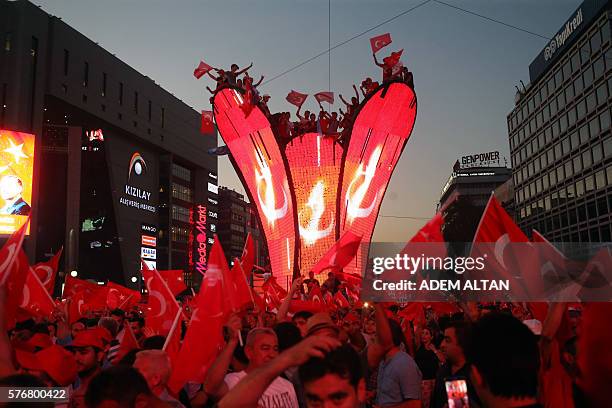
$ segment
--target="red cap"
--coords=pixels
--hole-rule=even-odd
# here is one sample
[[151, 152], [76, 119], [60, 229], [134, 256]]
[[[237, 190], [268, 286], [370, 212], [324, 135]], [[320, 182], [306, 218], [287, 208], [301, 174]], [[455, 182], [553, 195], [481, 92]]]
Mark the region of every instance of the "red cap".
[[100, 331], [93, 329], [87, 329], [79, 332], [73, 340], [70, 346], [71, 348], [78, 347], [87, 347], [89, 346], [98, 348], [100, 350], [104, 350], [104, 343]]
[[78, 374], [76, 361], [73, 355], [62, 347], [55, 344], [36, 353], [33, 353], [21, 350], [16, 350], [16, 357], [18, 362], [21, 367], [26, 369], [45, 372], [48, 376], [60, 386], [66, 386], [74, 382]]

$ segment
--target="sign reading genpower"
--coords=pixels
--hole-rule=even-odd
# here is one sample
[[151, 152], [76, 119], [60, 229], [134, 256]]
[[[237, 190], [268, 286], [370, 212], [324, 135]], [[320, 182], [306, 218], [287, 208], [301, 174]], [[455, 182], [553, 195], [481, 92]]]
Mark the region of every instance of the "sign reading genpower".
[[607, 0], [585, 0], [581, 5], [569, 18], [555, 34], [540, 53], [529, 66], [530, 80], [533, 84], [563, 52], [570, 46], [583, 30], [587, 28], [590, 22], [597, 17], [599, 13], [607, 4]]

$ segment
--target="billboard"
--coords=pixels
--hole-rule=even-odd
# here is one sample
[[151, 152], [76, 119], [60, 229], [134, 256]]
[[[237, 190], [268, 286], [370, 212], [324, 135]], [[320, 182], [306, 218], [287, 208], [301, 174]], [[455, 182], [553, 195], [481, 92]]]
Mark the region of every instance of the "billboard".
[[285, 153], [291, 172], [297, 209], [299, 242], [299, 253], [298, 262], [302, 273], [308, 272], [336, 241], [336, 231], [338, 183], [341, 167], [343, 148], [331, 138], [322, 136], [316, 133], [309, 133], [294, 139], [285, 147]]
[[[339, 225], [340, 237], [349, 230], [362, 238], [362, 242], [370, 242], [381, 203], [389, 181], [405, 145], [412, 132], [417, 110], [416, 97], [412, 89], [402, 84], [394, 83], [387, 88], [379, 89], [363, 106], [354, 123], [350, 141], [346, 151], [340, 192]], [[346, 268], [345, 272], [361, 274], [366, 266], [362, 264], [364, 246], [361, 246], [354, 261]]]
[[242, 108], [243, 102], [241, 94], [235, 90], [227, 88], [217, 93], [214, 102], [214, 114], [217, 127], [223, 130], [222, 137], [232, 153], [231, 159], [241, 178], [249, 195], [249, 200], [256, 205], [261, 223], [266, 239], [270, 257], [272, 273], [276, 276], [291, 276], [294, 268], [296, 239], [294, 209], [288, 173], [274, 134], [267, 119], [259, 109], [253, 109], [246, 118]]
[[[10, 234], [22, 226], [30, 215], [32, 202], [32, 182], [34, 155], [35, 136], [31, 134], [7, 130], [0, 130], [0, 234]], [[26, 233], [29, 234], [29, 225]]]

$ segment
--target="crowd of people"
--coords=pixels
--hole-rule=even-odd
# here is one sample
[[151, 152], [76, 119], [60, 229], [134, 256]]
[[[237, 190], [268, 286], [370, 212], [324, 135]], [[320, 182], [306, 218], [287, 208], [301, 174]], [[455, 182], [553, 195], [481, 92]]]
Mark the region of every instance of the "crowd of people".
[[[345, 144], [351, 134], [352, 126], [358, 112], [362, 96], [366, 98], [377, 90], [381, 84], [370, 77], [365, 78], [359, 86], [360, 96], [357, 86], [353, 85], [355, 96], [350, 98], [350, 103], [342, 95], [338, 95], [344, 106], [344, 111], [341, 107], [338, 112], [328, 112], [318, 100], [319, 113], [308, 110], [301, 114], [301, 104], [295, 114], [297, 120], [292, 120], [291, 113], [287, 111], [283, 112], [271, 113], [269, 106], [270, 95], [261, 95], [257, 88], [264, 80], [263, 74], [255, 84], [248, 72], [252, 67], [253, 63], [242, 69], [236, 64], [232, 64], [229, 70], [213, 68], [217, 75], [207, 72], [208, 76], [216, 82], [216, 88], [205, 87], [214, 96], [210, 99], [212, 104], [216, 93], [225, 88], [232, 87], [242, 91], [245, 114], [249, 114], [253, 106], [258, 106], [268, 119], [281, 144], [286, 144], [296, 137], [309, 133], [318, 133], [334, 139], [340, 144]], [[387, 56], [381, 64], [373, 53], [375, 64], [382, 68], [383, 85], [396, 81], [402, 81], [414, 89], [413, 74], [396, 59]]]
[[[59, 308], [51, 319], [25, 319], [8, 331], [0, 318], [0, 387], [69, 387], [70, 401], [62, 406], [81, 407], [280, 407], [449, 407], [609, 407], [608, 387], [612, 382], [611, 331], [606, 322], [612, 311], [611, 304], [586, 305], [583, 314], [581, 306], [558, 303], [537, 306], [538, 312], [526, 304], [414, 304], [408, 305], [352, 302], [346, 307], [331, 306], [323, 311], [299, 310], [289, 313], [292, 301], [310, 299], [313, 293], [344, 293], [351, 285], [330, 274], [322, 283], [313, 275], [295, 280], [282, 304], [271, 310], [250, 309], [230, 315], [224, 327], [224, 346], [207, 370], [204, 382], [186, 384], [177, 395], [169, 391], [168, 382], [172, 368], [168, 352], [163, 350], [166, 338], [149, 330], [137, 305], [131, 310], [91, 310], [88, 315], [69, 325]], [[128, 330], [133, 334], [138, 347], [123, 353], [120, 345]], [[544, 307], [545, 318], [535, 319]], [[5, 295], [5, 289], [0, 289], [0, 305]]]

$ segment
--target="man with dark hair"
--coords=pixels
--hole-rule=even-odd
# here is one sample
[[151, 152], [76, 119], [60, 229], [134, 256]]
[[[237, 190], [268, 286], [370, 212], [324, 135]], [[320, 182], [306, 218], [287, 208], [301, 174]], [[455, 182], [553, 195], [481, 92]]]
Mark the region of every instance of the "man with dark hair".
[[134, 316], [129, 319], [129, 324], [135, 337], [139, 344], [143, 344], [142, 343], [145, 337], [144, 334], [144, 330], [145, 322], [144, 318], [143, 318], [139, 316]]
[[538, 374], [540, 366], [540, 358], [538, 344], [536, 337], [527, 326], [511, 315], [498, 313], [489, 313], [474, 324], [472, 340], [466, 350], [467, 357], [471, 364], [470, 377], [478, 395], [484, 407], [492, 408], [511, 407], [541, 407], [537, 404], [538, 380]]
[[307, 324], [308, 319], [313, 316], [313, 313], [309, 311], [299, 311], [294, 314], [292, 318], [292, 322], [297, 326], [300, 331], [301, 336], [304, 337], [306, 336], [306, 332]]
[[479, 403], [478, 397], [469, 379], [469, 365], [465, 355], [465, 351], [470, 342], [471, 336], [471, 325], [465, 321], [460, 320], [456, 321], [451, 321], [444, 330], [444, 336], [440, 348], [445, 357], [446, 362], [438, 371], [436, 378], [430, 406], [432, 408], [441, 408], [447, 405], [448, 401], [445, 384], [447, 379], [465, 379], [468, 387], [468, 396], [471, 405]]
[[87, 329], [78, 333], [68, 348], [72, 351], [77, 362], [78, 378], [78, 385], [71, 397], [73, 405], [78, 407], [83, 406], [83, 399], [90, 382], [93, 377], [100, 371], [105, 355], [103, 341], [97, 331], [93, 329]]
[[117, 308], [114, 308], [110, 313], [110, 317], [117, 322], [119, 328], [122, 329], [125, 318], [125, 311], [121, 309]]
[[131, 367], [122, 365], [104, 370], [94, 377], [90, 383], [85, 398], [86, 403], [88, 408], [107, 407], [136, 407], [140, 406], [153, 407], [164, 407], [169, 405], [162, 402], [153, 396], [147, 385], [145, 378], [135, 369]]
[[385, 354], [385, 358], [380, 364], [378, 370], [377, 392], [376, 401], [377, 405], [384, 407], [421, 408], [421, 383], [422, 375], [413, 358], [400, 348], [403, 343], [405, 347], [405, 337], [399, 324], [395, 320], [389, 319], [389, 324], [391, 331], [393, 342], [393, 347]]

